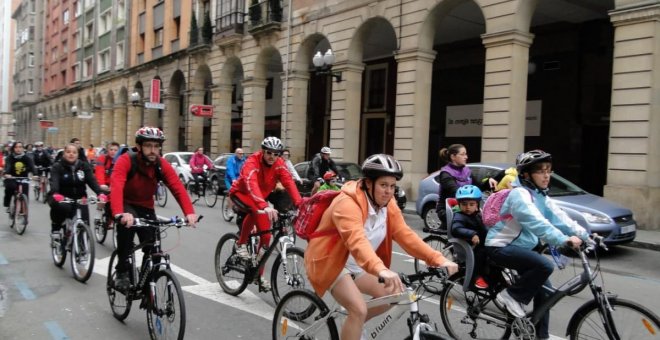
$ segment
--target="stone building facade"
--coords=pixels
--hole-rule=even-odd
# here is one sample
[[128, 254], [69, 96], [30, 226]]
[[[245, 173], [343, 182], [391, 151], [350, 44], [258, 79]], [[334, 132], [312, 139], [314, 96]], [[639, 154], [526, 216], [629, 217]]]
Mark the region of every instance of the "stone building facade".
[[[467, 146], [471, 161], [512, 163], [518, 153], [530, 148], [542, 148], [554, 154], [558, 171], [582, 186], [631, 208], [641, 228], [660, 228], [660, 215], [654, 207], [660, 203], [660, 114], [657, 102], [660, 67], [660, 1], [622, 0], [584, 0], [565, 2], [546, 0], [357, 0], [229, 1], [193, 1], [191, 10], [202, 33], [160, 57], [140, 60], [134, 50], [126, 70], [75, 91], [39, 102], [37, 110], [54, 118], [61, 132], [47, 141], [59, 145], [73, 135], [95, 144], [112, 139], [131, 143], [133, 131], [143, 124], [161, 126], [168, 137], [164, 151], [190, 150], [199, 145], [207, 146], [213, 156], [240, 146], [254, 152], [265, 135], [281, 136], [296, 161], [310, 158], [322, 145], [330, 145], [336, 159], [359, 162], [372, 152], [391, 152], [407, 171], [401, 183], [412, 200], [416, 199], [419, 180], [438, 167], [437, 149], [458, 142]], [[311, 61], [316, 53], [326, 54], [329, 49], [336, 58], [330, 71], [315, 68]], [[148, 98], [154, 78], [162, 85], [159, 110]], [[95, 111], [92, 119], [83, 121], [70, 116], [70, 106]], [[212, 105], [213, 117], [192, 116], [190, 105]], [[176, 2], [165, 0], [165, 23], [174, 20], [167, 8]], [[194, 31], [179, 20], [178, 30]]]

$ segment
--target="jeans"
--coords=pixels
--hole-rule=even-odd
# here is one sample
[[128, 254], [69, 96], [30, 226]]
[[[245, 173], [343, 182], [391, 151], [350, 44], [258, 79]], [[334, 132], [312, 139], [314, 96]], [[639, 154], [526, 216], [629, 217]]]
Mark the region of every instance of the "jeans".
[[[554, 266], [553, 262], [544, 256], [532, 250], [510, 245], [503, 247], [486, 247], [489, 256], [493, 261], [499, 265], [507, 268], [514, 269], [518, 272], [519, 276], [517, 281], [507, 289], [509, 294], [516, 300], [524, 304], [528, 304], [534, 298], [534, 308], [540, 307], [547, 298], [549, 293], [541, 287], [544, 285], [550, 287], [551, 283], [548, 279], [554, 270]], [[539, 321], [536, 326], [537, 336], [542, 338], [549, 337], [548, 329], [549, 325], [549, 310]]]

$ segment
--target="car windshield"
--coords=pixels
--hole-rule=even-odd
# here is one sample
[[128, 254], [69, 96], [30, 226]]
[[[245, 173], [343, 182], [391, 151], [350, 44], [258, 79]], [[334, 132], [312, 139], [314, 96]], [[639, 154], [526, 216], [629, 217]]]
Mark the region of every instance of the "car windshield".
[[181, 154], [179, 155], [183, 162], [183, 164], [189, 164], [189, 162], [192, 156], [192, 154]]
[[346, 163], [344, 164], [337, 164], [337, 167], [339, 171], [340, 172], [339, 177], [345, 178], [347, 180], [354, 180], [359, 178], [362, 177], [362, 173], [361, 169], [357, 164], [353, 163]]
[[548, 194], [553, 197], [564, 196], [581, 195], [586, 193], [585, 191], [573, 183], [562, 177], [556, 174], [553, 174], [550, 181], [550, 189]]

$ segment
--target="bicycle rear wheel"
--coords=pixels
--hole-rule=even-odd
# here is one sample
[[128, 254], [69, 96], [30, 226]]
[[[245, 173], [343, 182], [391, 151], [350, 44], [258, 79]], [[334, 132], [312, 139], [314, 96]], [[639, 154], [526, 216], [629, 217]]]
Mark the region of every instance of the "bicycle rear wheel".
[[114, 317], [120, 321], [124, 320], [130, 312], [132, 303], [132, 298], [128, 298], [125, 293], [115, 289], [116, 272], [115, 267], [118, 260], [118, 255], [116, 250], [112, 252], [108, 267], [108, 272], [106, 284], [106, 290], [108, 295], [109, 301]]
[[[339, 337], [334, 318], [330, 317], [324, 320], [320, 320], [330, 312], [326, 304], [315, 294], [307, 290], [295, 290], [284, 295], [276, 307], [272, 325], [272, 339], [276, 340], [281, 339], [325, 339], [338, 340]], [[299, 320], [291, 318], [290, 315], [302, 316], [311, 307], [313, 312], [306, 317]]]
[[231, 232], [222, 236], [217, 245], [215, 253], [215, 270], [217, 279], [223, 290], [228, 294], [236, 296], [242, 293], [246, 288], [248, 284], [247, 274], [249, 270], [247, 261], [242, 260], [236, 252], [236, 243], [239, 237]]
[[211, 208], [214, 207], [217, 202], [218, 198], [217, 191], [218, 193], [217, 180], [218, 179], [212, 179], [211, 181], [207, 182], [207, 186], [204, 191], [204, 198], [207, 205], [207, 206]]
[[100, 215], [101, 214], [99, 218], [95, 219], [94, 224], [94, 233], [96, 241], [100, 244], [103, 244], [107, 236], [106, 221], [105, 211], [100, 211]]
[[165, 185], [161, 182], [159, 182], [156, 192], [156, 199], [158, 206], [163, 207], [165, 207], [167, 203], [168, 194]]
[[95, 250], [89, 226], [83, 223], [77, 223], [74, 228], [71, 252], [71, 267], [76, 280], [83, 283], [87, 281], [92, 275], [95, 258]]
[[40, 188], [41, 184], [39, 183], [37, 183], [33, 186], [34, 196], [35, 201], [39, 201], [40, 200], [41, 186]]
[[153, 284], [151, 287], [149, 308], [146, 310], [149, 333], [152, 339], [184, 339], [186, 320], [186, 312], [184, 299], [180, 284], [174, 274], [169, 270], [161, 270], [154, 273], [151, 281]]
[[[634, 302], [622, 299], [614, 298], [608, 298], [612, 308], [611, 312], [602, 313], [598, 303], [594, 299], [586, 308], [581, 308], [575, 313], [578, 317], [577, 322], [572, 322], [569, 331], [571, 340], [583, 339], [658, 339], [660, 332], [660, 322], [657, 315], [640, 305]], [[604, 320], [608, 320], [609, 326], [604, 324]]]
[[66, 232], [64, 232], [66, 227], [62, 227], [58, 232], [60, 233], [59, 241], [55, 244], [51, 244], [51, 253], [53, 261], [56, 266], [61, 268], [65, 262], [67, 253], [65, 248], [67, 240], [64, 236]]
[[222, 199], [222, 215], [224, 220], [228, 222], [229, 222], [234, 218], [235, 214], [232, 208], [229, 207], [230, 201], [230, 197], [229, 199], [228, 194], [225, 194]]
[[[446, 236], [432, 234], [425, 237], [423, 241], [433, 248], [435, 250], [441, 252], [448, 260], [453, 260], [453, 255], [451, 247], [448, 243]], [[433, 294], [438, 295], [442, 292], [443, 286], [442, 282], [437, 279], [437, 277], [433, 276], [422, 282], [424, 288], [429, 292]], [[428, 266], [422, 261], [416, 258], [414, 260], [414, 268], [416, 273], [428, 270]]]
[[16, 232], [20, 235], [24, 234], [27, 227], [28, 221], [28, 198], [25, 194], [21, 194], [17, 199], [16, 206], [14, 213], [14, 228]]
[[511, 332], [510, 324], [512, 320], [508, 315], [505, 310], [496, 304], [494, 295], [492, 296], [485, 292], [476, 293], [463, 291], [462, 285], [465, 277], [461, 276], [452, 278], [452, 282], [448, 282], [446, 287], [442, 292], [440, 300], [440, 312], [443, 324], [450, 337], [454, 339], [508, 339]]

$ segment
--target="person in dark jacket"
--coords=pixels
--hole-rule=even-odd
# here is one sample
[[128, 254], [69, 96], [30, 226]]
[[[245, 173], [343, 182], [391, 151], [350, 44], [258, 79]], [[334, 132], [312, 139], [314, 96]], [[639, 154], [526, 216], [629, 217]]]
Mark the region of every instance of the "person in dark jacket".
[[[78, 157], [81, 161], [88, 162], [88, 160], [86, 156], [86, 152], [84, 148], [83, 149], [82, 144], [79, 138], [73, 137], [70, 141], [70, 143], [75, 145], [78, 149]], [[59, 152], [58, 153], [55, 158], [55, 162], [59, 161], [63, 155], [64, 151], [63, 150]]]
[[[3, 203], [8, 213], [10, 201], [16, 190], [18, 185], [13, 177], [28, 177], [29, 173], [35, 174], [34, 165], [32, 159], [26, 155], [22, 142], [18, 141], [12, 144], [9, 155], [7, 155], [5, 160], [4, 175], [5, 179], [4, 183], [5, 189], [5, 194]], [[23, 193], [29, 197], [29, 183], [21, 183]]]
[[[86, 197], [86, 187], [88, 186], [98, 195], [101, 200], [105, 201], [105, 196], [94, 175], [93, 169], [89, 163], [79, 159], [79, 148], [72, 143], [65, 146], [62, 158], [53, 164], [51, 171], [49, 197], [48, 201], [51, 208], [50, 212], [51, 222], [51, 242], [54, 244], [60, 236], [60, 230], [65, 219], [73, 216], [76, 212], [76, 206], [71, 204], [58, 204], [64, 197], [72, 199], [78, 199]], [[89, 221], [89, 212], [88, 207], [84, 206], [82, 210], [82, 216], [85, 221]]]
[[52, 161], [50, 156], [43, 147], [44, 146], [43, 142], [39, 141], [35, 143], [35, 149], [33, 152], [34, 158], [33, 156], [35, 166], [39, 172], [38, 176], [47, 176], [50, 170], [50, 166], [52, 165]]
[[312, 195], [317, 191], [321, 185], [323, 181], [322, 177], [327, 171], [332, 170], [335, 174], [339, 174], [339, 171], [334, 161], [330, 157], [331, 153], [331, 149], [326, 146], [321, 149], [319, 154], [316, 154], [312, 161], [310, 166], [308, 172], [307, 176], [309, 180], [314, 181], [314, 185], [312, 189]]
[[480, 189], [473, 185], [465, 185], [458, 189], [455, 197], [458, 202], [460, 210], [454, 213], [450, 231], [451, 236], [464, 240], [473, 246], [474, 260], [474, 275], [471, 277], [476, 278], [474, 284], [477, 288], [482, 289], [488, 288], [488, 284], [481, 276], [483, 272], [486, 255], [484, 245], [488, 230], [483, 223], [479, 207], [480, 202], [482, 198], [482, 193]]

